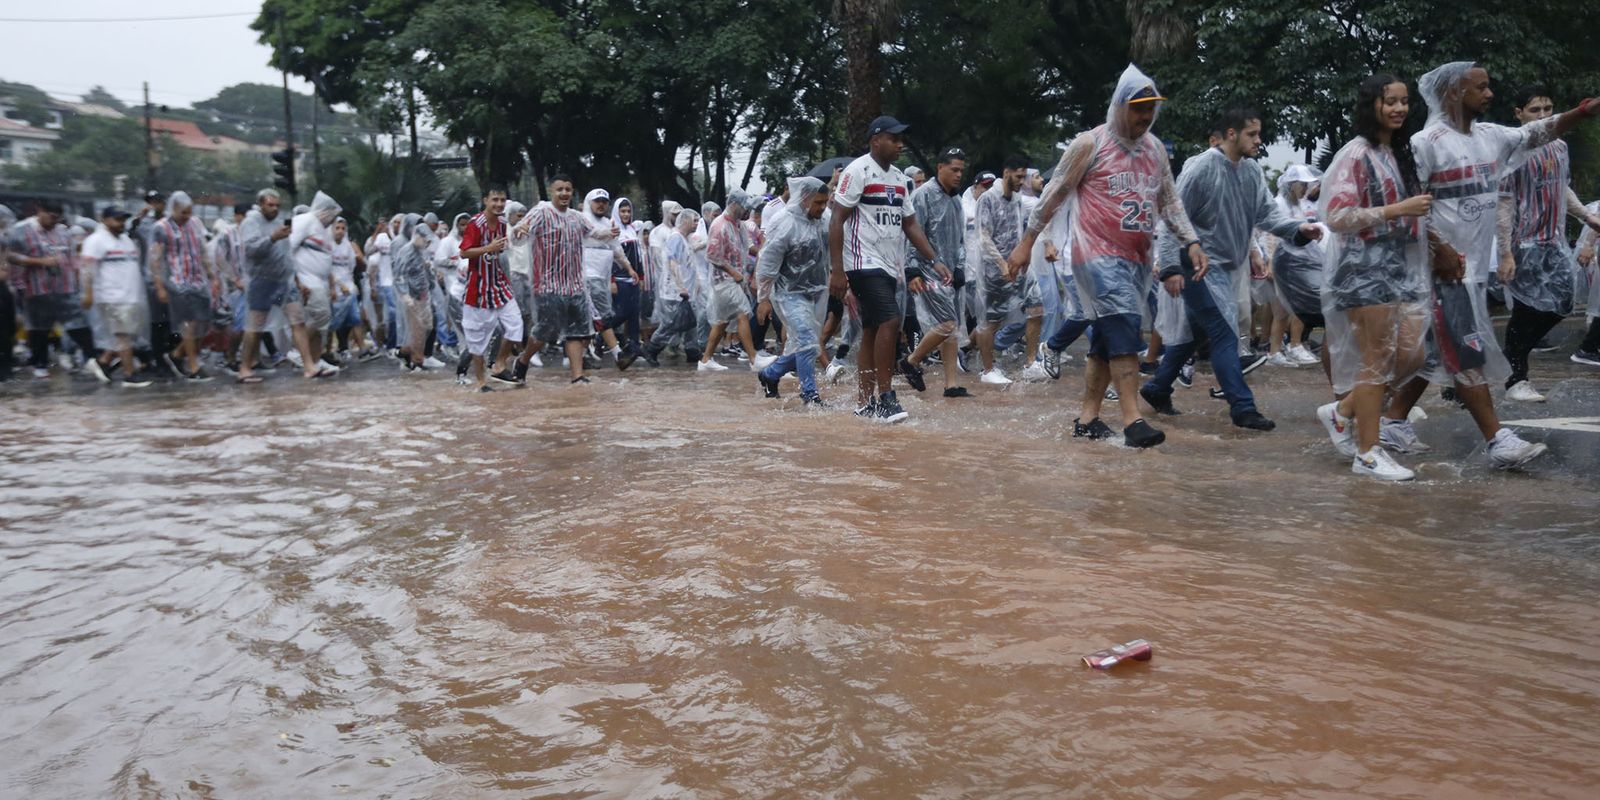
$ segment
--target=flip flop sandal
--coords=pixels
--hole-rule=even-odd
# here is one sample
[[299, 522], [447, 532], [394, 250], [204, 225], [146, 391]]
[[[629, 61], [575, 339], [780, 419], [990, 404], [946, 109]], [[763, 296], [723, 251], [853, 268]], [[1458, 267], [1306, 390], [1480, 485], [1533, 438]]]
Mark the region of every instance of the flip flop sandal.
[[255, 375], [248, 376], [241, 376], [236, 379], [236, 383], [241, 384], [260, 384], [264, 382], [264, 380], [261, 376]]

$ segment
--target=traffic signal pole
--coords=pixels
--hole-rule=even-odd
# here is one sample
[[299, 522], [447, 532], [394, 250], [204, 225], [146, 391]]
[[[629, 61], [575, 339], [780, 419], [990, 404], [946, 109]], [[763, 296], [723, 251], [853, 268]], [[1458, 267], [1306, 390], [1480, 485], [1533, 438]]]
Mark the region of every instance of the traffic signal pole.
[[[291, 208], [296, 201], [295, 168], [294, 162], [295, 154], [291, 107], [291, 98], [288, 82], [286, 63], [287, 43], [283, 16], [283, 12], [279, 8], [277, 21], [280, 40], [279, 51], [279, 62], [282, 79], [286, 151], [281, 151], [287, 155], [287, 174], [279, 173], [280, 179], [275, 181], [275, 185], [289, 193], [288, 204]], [[279, 153], [274, 153], [274, 161], [278, 160]], [[273, 171], [279, 172], [276, 166]]]

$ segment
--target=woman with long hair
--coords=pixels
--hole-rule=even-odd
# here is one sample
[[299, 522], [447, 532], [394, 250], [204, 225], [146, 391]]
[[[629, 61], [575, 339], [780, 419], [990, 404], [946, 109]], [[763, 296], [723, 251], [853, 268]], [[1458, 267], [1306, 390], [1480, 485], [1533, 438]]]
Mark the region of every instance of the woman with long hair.
[[1377, 74], [1360, 83], [1355, 110], [1356, 137], [1339, 150], [1323, 180], [1319, 215], [1332, 233], [1325, 246], [1323, 298], [1331, 381], [1337, 400], [1318, 409], [1318, 415], [1339, 453], [1352, 458], [1352, 472], [1382, 480], [1410, 480], [1415, 473], [1397, 463], [1378, 445], [1380, 420], [1386, 388], [1401, 386], [1422, 369], [1431, 298], [1426, 219], [1434, 198], [1418, 192], [1418, 181], [1409, 143], [1410, 93], [1406, 83], [1393, 75]]

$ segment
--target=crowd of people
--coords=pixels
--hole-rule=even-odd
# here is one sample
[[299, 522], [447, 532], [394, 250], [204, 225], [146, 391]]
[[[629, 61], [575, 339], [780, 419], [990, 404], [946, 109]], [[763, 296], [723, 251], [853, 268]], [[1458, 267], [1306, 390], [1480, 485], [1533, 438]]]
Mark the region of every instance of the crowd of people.
[[[1117, 83], [1103, 124], [1072, 139], [1047, 177], [1020, 155], [968, 182], [966, 153], [951, 147], [924, 170], [899, 168], [906, 125], [881, 116], [863, 133], [868, 151], [826, 180], [798, 176], [767, 197], [736, 190], [695, 210], [666, 200], [654, 225], [628, 200], [596, 187], [578, 199], [572, 179], [556, 174], [532, 208], [488, 185], [480, 212], [445, 221], [430, 213], [397, 213], [356, 242], [336, 200], [322, 193], [288, 212], [270, 188], [207, 231], [187, 194], [151, 195], [137, 214], [109, 205], [97, 221], [65, 218], [60, 205], [44, 199], [20, 222], [1, 205], [10, 314], [22, 317], [34, 377], [49, 378], [53, 349], [94, 379], [137, 389], [155, 380], [208, 381], [219, 367], [244, 385], [289, 364], [307, 379], [328, 379], [354, 364], [387, 359], [408, 375], [453, 369], [457, 382], [483, 392], [524, 385], [544, 358], [562, 358], [568, 382], [583, 385], [606, 362], [619, 371], [681, 363], [712, 373], [743, 361], [769, 399], [792, 373], [804, 405], [824, 405], [823, 387], [841, 381], [854, 357], [856, 416], [889, 423], [907, 419], [894, 380], [922, 393], [929, 367], [942, 370], [944, 398], [970, 397], [962, 374], [992, 385], [1059, 378], [1069, 345], [1087, 337], [1084, 390], [1073, 437], [1113, 438], [1102, 404], [1116, 403], [1125, 445], [1150, 448], [1166, 438], [1140, 411], [1175, 417], [1174, 385], [1192, 385], [1197, 361], [1209, 361], [1234, 426], [1260, 432], [1276, 428], [1259, 408], [1246, 376], [1260, 367], [1321, 367], [1333, 398], [1315, 414], [1354, 473], [1388, 481], [1414, 477], [1391, 456], [1428, 450], [1413, 426], [1413, 409], [1432, 382], [1471, 414], [1495, 466], [1518, 467], [1546, 451], [1499, 424], [1490, 385], [1501, 381], [1511, 402], [1543, 402], [1531, 379], [1529, 354], [1587, 296], [1589, 331], [1571, 360], [1600, 367], [1600, 281], [1592, 277], [1600, 206], [1583, 204], [1570, 187], [1568, 149], [1559, 137], [1600, 110], [1593, 99], [1557, 116], [1549, 90], [1528, 86], [1516, 93], [1517, 128], [1481, 122], [1493, 95], [1483, 67], [1455, 61], [1420, 77], [1427, 123], [1414, 132], [1411, 91], [1400, 77], [1376, 74], [1359, 85], [1353, 115], [1357, 136], [1338, 150], [1325, 174], [1301, 163], [1280, 174], [1274, 193], [1259, 162], [1261, 115], [1244, 107], [1218, 114], [1210, 147], [1173, 175], [1165, 146], [1151, 131], [1167, 98], [1132, 64]], [[1490, 320], [1491, 303], [1510, 307], [1503, 345]], [[1565, 233], [1568, 214], [1587, 226], [1575, 249]]]

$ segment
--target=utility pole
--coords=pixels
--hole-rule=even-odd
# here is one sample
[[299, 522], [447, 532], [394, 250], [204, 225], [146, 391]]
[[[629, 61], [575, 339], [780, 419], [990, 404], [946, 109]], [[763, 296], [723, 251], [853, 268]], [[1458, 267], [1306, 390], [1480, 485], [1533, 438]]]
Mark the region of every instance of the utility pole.
[[320, 139], [318, 129], [318, 125], [320, 98], [320, 80], [313, 82], [312, 126], [313, 180], [320, 189]]
[[156, 175], [157, 171], [153, 135], [153, 127], [148, 84], [146, 80], [143, 84], [143, 92], [144, 106], [143, 110], [145, 145], [146, 163], [147, 170], [145, 191], [148, 192], [156, 189]]

